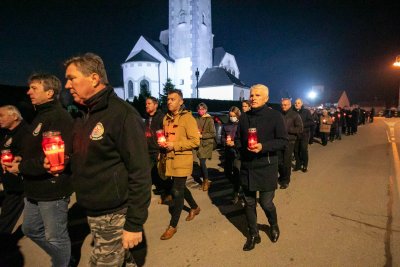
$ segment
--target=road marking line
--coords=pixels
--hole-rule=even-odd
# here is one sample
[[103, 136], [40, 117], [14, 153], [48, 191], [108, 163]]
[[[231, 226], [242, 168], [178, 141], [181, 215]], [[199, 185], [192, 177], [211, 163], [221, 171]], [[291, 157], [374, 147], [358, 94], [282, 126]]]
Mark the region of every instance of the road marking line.
[[391, 143], [392, 147], [393, 159], [393, 163], [395, 171], [394, 175], [396, 179], [397, 191], [398, 197], [400, 197], [400, 161], [396, 142], [395, 135], [395, 131], [394, 126], [398, 123], [396, 122], [392, 122], [384, 121], [387, 125], [389, 127], [389, 131], [390, 132], [386, 131], [388, 136], [388, 142]]

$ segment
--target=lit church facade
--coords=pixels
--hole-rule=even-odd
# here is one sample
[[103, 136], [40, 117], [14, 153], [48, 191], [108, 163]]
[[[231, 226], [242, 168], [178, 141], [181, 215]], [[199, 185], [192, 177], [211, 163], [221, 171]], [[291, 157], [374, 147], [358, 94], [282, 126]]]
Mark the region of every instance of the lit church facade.
[[176, 88], [181, 89], [185, 98], [196, 98], [230, 100], [248, 99], [250, 89], [238, 79], [240, 72], [234, 56], [228, 53], [221, 47], [213, 49], [213, 40], [211, 16], [211, 0], [169, 0], [169, 29], [160, 32], [159, 42], [149, 38], [141, 36], [122, 65], [124, 86], [114, 90], [121, 98], [131, 100], [146, 90], [157, 99], [163, 92], [163, 87], [169, 77]]

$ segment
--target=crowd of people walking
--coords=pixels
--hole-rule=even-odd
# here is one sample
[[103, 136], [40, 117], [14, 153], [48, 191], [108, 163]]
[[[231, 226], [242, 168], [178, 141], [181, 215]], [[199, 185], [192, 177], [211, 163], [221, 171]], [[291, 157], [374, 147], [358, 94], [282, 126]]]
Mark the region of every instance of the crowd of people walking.
[[[89, 266], [136, 266], [129, 250], [143, 241], [143, 227], [148, 216], [152, 184], [155, 192], [161, 196], [160, 203], [167, 204], [170, 215], [166, 230], [160, 236], [160, 240], [169, 240], [177, 233], [179, 221], [186, 201], [190, 208], [185, 221], [192, 221], [200, 214], [201, 209], [186, 184], [187, 178], [193, 175], [193, 154], [198, 157], [201, 175], [198, 180], [202, 191], [208, 191], [210, 187], [210, 178], [206, 161], [211, 158], [216, 145], [214, 122], [205, 103], [197, 105], [197, 117], [185, 108], [182, 92], [177, 89], [168, 90], [166, 115], [158, 107], [158, 100], [152, 96], [146, 99], [146, 117], [144, 123], [138, 112], [126, 102], [118, 98], [109, 84], [103, 61], [98, 55], [89, 53], [65, 60], [66, 88], [80, 107], [79, 117], [73, 119], [57, 100], [61, 87], [60, 79], [50, 74], [35, 74], [28, 78], [29, 89], [27, 93], [36, 111], [34, 121], [29, 126], [24, 120], [16, 107], [9, 105], [0, 107], [0, 127], [6, 130], [6, 134], [0, 144], [2, 149], [1, 168], [1, 177], [5, 192], [0, 218], [0, 233], [3, 237], [11, 234], [22, 212], [23, 214], [22, 232], [49, 255], [53, 266], [74, 266], [71, 254], [71, 243], [68, 232], [68, 206], [71, 194], [75, 192], [78, 204], [85, 209], [93, 241]], [[319, 137], [323, 146], [342, 138], [342, 133], [348, 135], [357, 134], [357, 124], [366, 122], [368, 115], [356, 108], [350, 109], [310, 110], [305, 108], [301, 99], [296, 99], [292, 108], [291, 99], [282, 99], [280, 112], [268, 107], [269, 89], [264, 85], [258, 84], [251, 87], [249, 101], [243, 101], [241, 108], [233, 106], [229, 109], [229, 123], [222, 126], [222, 146], [224, 173], [233, 186], [232, 204], [243, 203], [248, 231], [248, 235], [243, 246], [244, 251], [252, 250], [261, 240], [258, 227], [256, 207], [259, 203], [268, 220], [270, 241], [277, 242], [280, 236], [277, 209], [274, 203], [275, 189], [288, 189], [292, 170], [308, 172], [308, 147]], [[50, 153], [44, 143], [46, 138], [54, 138], [62, 145]], [[54, 169], [54, 154], [62, 167]]]

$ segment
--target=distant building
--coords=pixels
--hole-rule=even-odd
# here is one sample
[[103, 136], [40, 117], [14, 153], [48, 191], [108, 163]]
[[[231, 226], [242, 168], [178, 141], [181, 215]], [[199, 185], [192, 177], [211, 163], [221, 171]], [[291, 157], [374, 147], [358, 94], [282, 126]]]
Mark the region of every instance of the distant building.
[[324, 106], [331, 106], [344, 108], [345, 107], [350, 107], [350, 101], [347, 95], [346, 91], [335, 91], [330, 93], [330, 96], [326, 97], [325, 99]]
[[185, 98], [201, 98], [230, 100], [249, 99], [249, 87], [239, 80], [240, 71], [234, 56], [228, 53], [221, 47], [214, 49], [211, 18], [211, 0], [169, 0], [169, 29], [160, 32], [159, 42], [146, 37], [141, 36], [122, 65], [124, 86], [114, 90], [121, 98], [131, 100], [136, 96], [145, 91], [158, 98], [162, 93], [164, 85], [169, 77], [177, 88], [181, 89]]

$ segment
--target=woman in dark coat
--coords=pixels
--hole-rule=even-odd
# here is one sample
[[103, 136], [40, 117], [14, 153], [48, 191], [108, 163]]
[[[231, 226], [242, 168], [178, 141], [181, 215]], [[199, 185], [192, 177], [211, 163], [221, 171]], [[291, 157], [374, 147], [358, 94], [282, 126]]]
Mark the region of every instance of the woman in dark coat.
[[240, 179], [239, 175], [240, 167], [240, 161], [239, 152], [234, 142], [239, 121], [241, 113], [239, 108], [233, 105], [229, 110], [229, 115], [230, 123], [223, 125], [221, 138], [224, 145], [224, 153], [225, 157], [224, 162], [224, 169], [225, 177], [229, 179], [233, 186], [233, 196], [232, 200], [233, 204], [237, 203], [239, 199], [240, 185]]
[[208, 109], [205, 103], [201, 103], [197, 106], [197, 110], [199, 115], [196, 119], [200, 135], [200, 145], [197, 152], [197, 157], [199, 158], [202, 176], [203, 177], [202, 188], [203, 191], [207, 191], [210, 185], [209, 181], [208, 170], [206, 164], [206, 159], [211, 159], [214, 145], [214, 139], [216, 135], [216, 132], [213, 119], [207, 112]]

